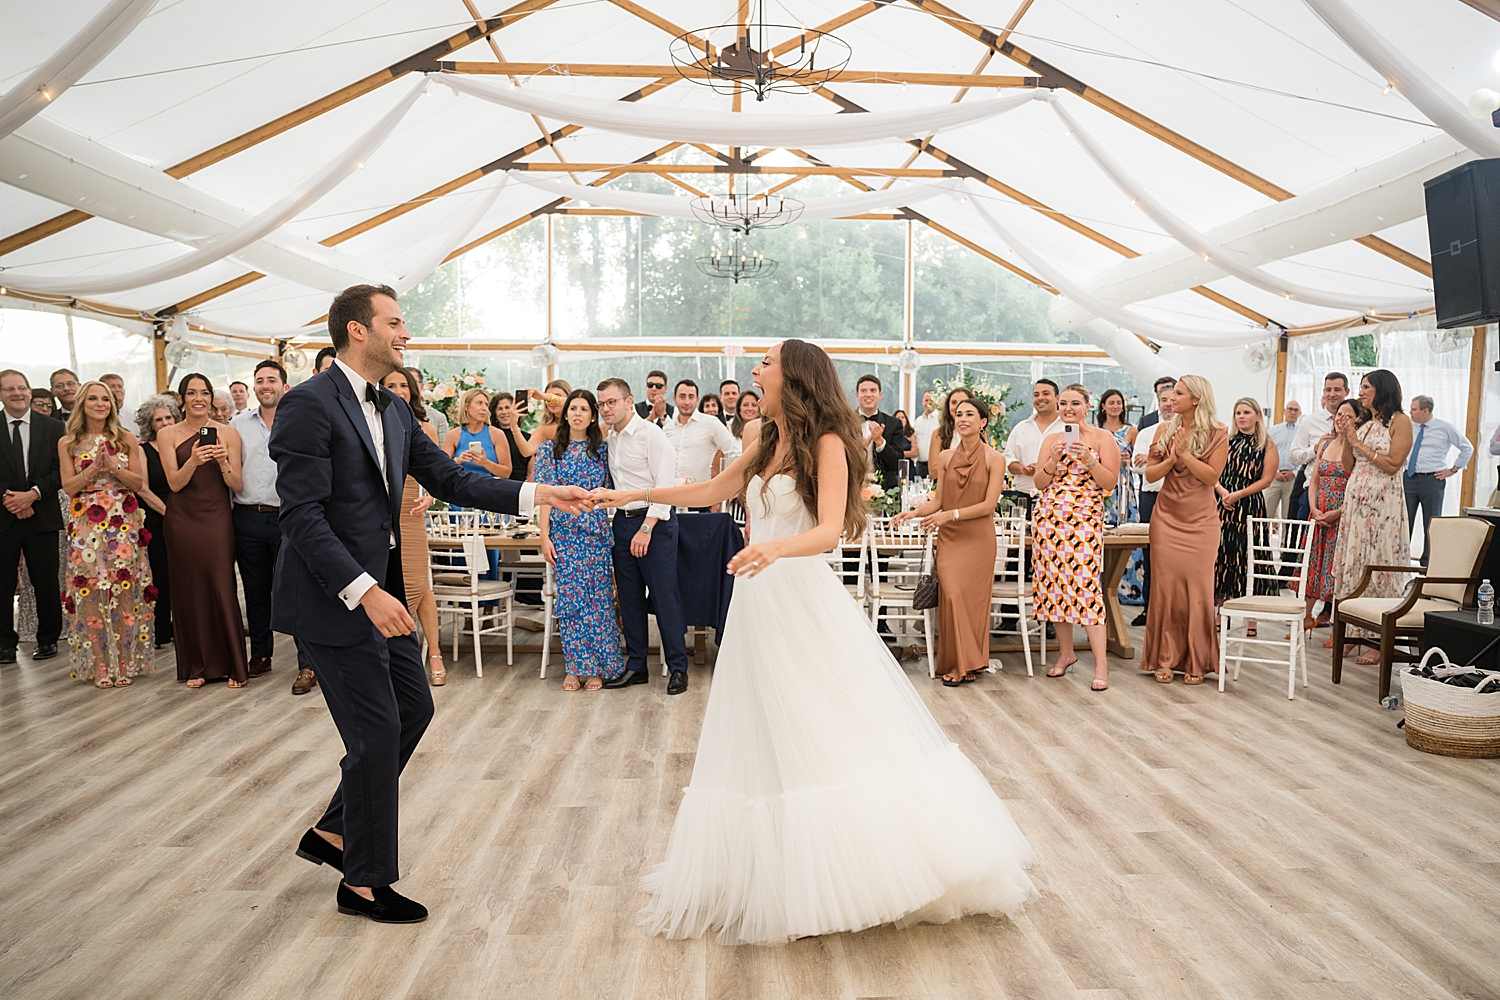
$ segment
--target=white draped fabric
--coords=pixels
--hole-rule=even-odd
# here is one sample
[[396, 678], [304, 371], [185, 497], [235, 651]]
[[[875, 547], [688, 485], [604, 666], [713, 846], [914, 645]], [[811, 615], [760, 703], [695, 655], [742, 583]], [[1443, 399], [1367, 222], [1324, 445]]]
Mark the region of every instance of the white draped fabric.
[[249, 247], [301, 213], [338, 185], [363, 164], [389, 137], [429, 84], [424, 78], [415, 85], [407, 96], [340, 155], [275, 203], [240, 227], [206, 241], [188, 253], [159, 264], [124, 274], [103, 276], [40, 276], [11, 271], [4, 271], [5, 284], [34, 293], [81, 295], [108, 294], [151, 285], [186, 275]]
[[1362, 59], [1379, 73], [1425, 116], [1454, 138], [1484, 158], [1500, 156], [1500, 136], [1494, 128], [1471, 117], [1465, 106], [1393, 46], [1342, 0], [1304, 0], [1305, 4]]
[[1128, 309], [1100, 299], [1090, 293], [1079, 283], [1069, 278], [1044, 255], [1034, 250], [999, 221], [984, 204], [986, 198], [975, 191], [971, 201], [977, 213], [997, 236], [1039, 276], [1060, 293], [1096, 315], [1130, 331], [1158, 342], [1190, 346], [1213, 347], [1234, 347], [1262, 341], [1273, 335], [1262, 326], [1215, 332], [1191, 329], [1148, 319]]
[[153, 8], [158, 0], [113, 0], [64, 45], [0, 98], [0, 139], [5, 137], [44, 109], [118, 46]]
[[690, 143], [781, 148], [859, 146], [895, 139], [923, 138], [953, 127], [969, 125], [1015, 109], [1040, 96], [1037, 90], [1024, 90], [985, 100], [885, 112], [802, 115], [750, 114], [663, 107], [559, 94], [482, 82], [461, 74], [444, 73], [436, 78], [457, 92], [548, 119], [638, 137]]
[[400, 270], [403, 276], [393, 286], [397, 292], [403, 293], [413, 288], [440, 266], [452, 252], [463, 245], [474, 228], [493, 206], [509, 180], [509, 173], [502, 173], [498, 182], [476, 199], [474, 204], [468, 211], [456, 215], [451, 229], [430, 251]]
[[1352, 309], [1361, 312], [1409, 313], [1432, 308], [1434, 299], [1430, 295], [1406, 299], [1396, 299], [1325, 291], [1311, 288], [1280, 279], [1258, 267], [1238, 260], [1237, 254], [1214, 242], [1179, 218], [1133, 177], [1079, 124], [1057, 98], [1050, 102], [1060, 120], [1104, 173], [1150, 219], [1186, 247], [1226, 273], [1285, 298], [1331, 308]]
[[[635, 212], [646, 215], [694, 220], [690, 198], [625, 191], [604, 187], [581, 186], [561, 181], [530, 177], [517, 172], [517, 180], [537, 189], [574, 200], [584, 201], [603, 207]], [[900, 184], [887, 190], [855, 195], [806, 199], [798, 221], [815, 221], [842, 218], [880, 210], [895, 209], [946, 193], [957, 193], [958, 187], [946, 182], [928, 185]]]

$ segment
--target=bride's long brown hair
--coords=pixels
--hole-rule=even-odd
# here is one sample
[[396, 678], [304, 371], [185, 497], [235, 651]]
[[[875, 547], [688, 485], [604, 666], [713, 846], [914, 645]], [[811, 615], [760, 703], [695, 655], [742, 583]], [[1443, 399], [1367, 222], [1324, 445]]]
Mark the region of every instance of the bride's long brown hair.
[[865, 529], [868, 507], [863, 491], [867, 472], [867, 454], [854, 410], [845, 397], [833, 363], [822, 349], [803, 340], [791, 339], [780, 342], [780, 364], [783, 381], [780, 396], [780, 420], [786, 427], [789, 440], [789, 466], [771, 470], [778, 448], [781, 430], [776, 420], [762, 418], [757, 454], [747, 470], [747, 478], [758, 475], [767, 480], [768, 471], [785, 472], [794, 478], [798, 494], [807, 509], [817, 518], [817, 444], [824, 434], [834, 433], [843, 444], [849, 473], [842, 534], [849, 538], [859, 537]]

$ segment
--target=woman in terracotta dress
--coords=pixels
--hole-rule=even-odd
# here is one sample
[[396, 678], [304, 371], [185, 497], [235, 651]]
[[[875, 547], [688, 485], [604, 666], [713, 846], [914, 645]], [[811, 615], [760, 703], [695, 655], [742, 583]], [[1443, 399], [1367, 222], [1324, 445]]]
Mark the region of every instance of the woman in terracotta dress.
[[892, 525], [920, 516], [924, 530], [938, 530], [935, 559], [939, 591], [936, 669], [946, 687], [971, 682], [989, 666], [989, 626], [997, 544], [993, 516], [1004, 482], [1004, 457], [982, 440], [989, 418], [972, 398], [964, 398], [955, 405], [956, 444], [933, 459], [932, 472], [938, 486], [932, 499], [914, 509], [893, 516]]
[[[445, 686], [446, 674], [439, 641], [439, 622], [435, 598], [431, 591], [425, 514], [435, 499], [429, 494], [424, 494], [415, 479], [408, 475], [405, 481], [399, 524], [402, 555], [403, 584], [408, 611], [420, 625], [429, 650], [429, 679], [432, 686]], [[411, 405], [421, 429], [434, 443], [438, 443], [436, 428], [429, 419], [421, 398], [420, 383], [408, 368], [398, 368], [380, 381], [383, 387]]]
[[1149, 536], [1152, 550], [1152, 599], [1148, 607], [1141, 671], [1153, 673], [1159, 683], [1172, 683], [1174, 672], [1182, 672], [1186, 684], [1201, 684], [1206, 673], [1218, 670], [1217, 613], [1214, 604], [1214, 570], [1220, 539], [1219, 502], [1215, 490], [1227, 461], [1227, 428], [1217, 422], [1212, 388], [1202, 376], [1186, 375], [1172, 389], [1174, 412], [1157, 435], [1147, 461], [1146, 476], [1149, 482], [1164, 482], [1151, 517]]
[[[1054, 622], [1059, 651], [1057, 660], [1046, 676], [1060, 679], [1076, 661], [1072, 624], [1083, 624], [1094, 659], [1093, 691], [1108, 689], [1105, 608], [1102, 582], [1105, 499], [1118, 485], [1121, 452], [1112, 433], [1086, 423], [1090, 402], [1086, 387], [1073, 383], [1058, 393], [1058, 422], [1041, 443], [1034, 481], [1038, 491], [1033, 510], [1033, 575], [1035, 620]], [[1066, 440], [1068, 427], [1077, 427], [1078, 439], [1068, 444]]]
[[[1331, 611], [1334, 594], [1334, 556], [1348, 480], [1343, 464], [1345, 448], [1344, 436], [1369, 421], [1369, 414], [1355, 397], [1342, 402], [1335, 412], [1332, 430], [1315, 445], [1315, 457], [1306, 480], [1306, 487], [1310, 500], [1309, 518], [1314, 525], [1304, 591], [1307, 612], [1303, 627], [1310, 632], [1318, 623], [1312, 612], [1317, 601], [1322, 600]], [[1325, 648], [1332, 648], [1332, 638], [1325, 641]]]
[[[209, 680], [227, 678], [229, 688], [242, 688], [248, 683], [243, 621], [236, 589], [235, 566], [235, 537], [230, 494], [242, 488], [241, 443], [237, 430], [212, 420], [213, 386], [204, 374], [190, 373], [178, 385], [185, 420], [158, 430], [158, 449], [171, 492], [164, 521], [170, 574], [174, 586], [173, 615], [178, 679], [196, 690]], [[218, 436], [215, 444], [198, 444], [202, 428], [213, 428]]]

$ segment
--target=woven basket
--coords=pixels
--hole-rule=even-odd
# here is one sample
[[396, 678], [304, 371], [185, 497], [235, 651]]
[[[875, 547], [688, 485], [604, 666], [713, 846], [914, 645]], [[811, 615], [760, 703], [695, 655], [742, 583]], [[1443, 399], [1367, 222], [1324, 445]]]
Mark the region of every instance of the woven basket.
[[[1405, 734], [1408, 745], [1421, 751], [1446, 756], [1464, 758], [1500, 758], [1500, 671], [1486, 671], [1488, 678], [1475, 688], [1461, 688], [1420, 676], [1411, 668], [1402, 673], [1402, 688], [1405, 705]], [[1445, 663], [1451, 663], [1440, 648], [1433, 648], [1422, 658], [1421, 667], [1435, 654], [1440, 655]]]

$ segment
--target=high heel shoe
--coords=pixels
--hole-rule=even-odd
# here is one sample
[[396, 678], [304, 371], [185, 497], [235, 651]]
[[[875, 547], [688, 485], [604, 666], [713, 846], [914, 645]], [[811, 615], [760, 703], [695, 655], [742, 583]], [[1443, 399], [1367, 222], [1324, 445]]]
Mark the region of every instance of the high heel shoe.
[[431, 686], [444, 686], [446, 683], [446, 671], [441, 656], [435, 654], [429, 656], [430, 676], [430, 682]]

